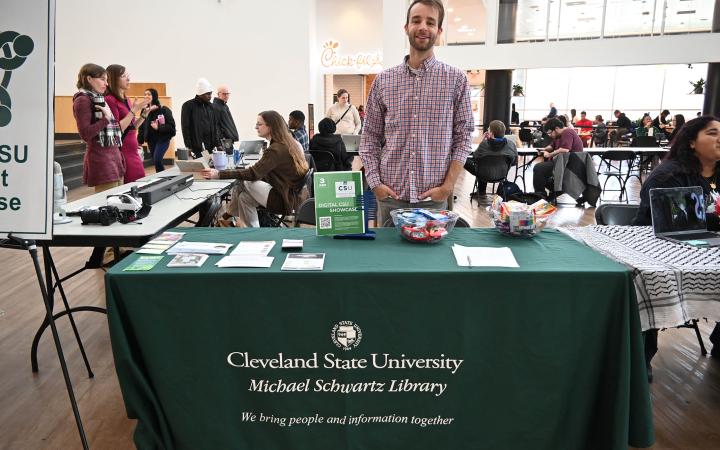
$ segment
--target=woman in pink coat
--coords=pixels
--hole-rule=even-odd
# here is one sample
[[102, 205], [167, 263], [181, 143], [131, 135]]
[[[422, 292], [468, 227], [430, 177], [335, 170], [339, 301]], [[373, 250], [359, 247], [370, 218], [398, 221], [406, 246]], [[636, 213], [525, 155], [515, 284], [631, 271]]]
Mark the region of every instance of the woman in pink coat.
[[124, 165], [119, 149], [121, 142], [121, 134], [120, 127], [103, 97], [107, 86], [107, 74], [104, 68], [96, 64], [89, 63], [82, 66], [78, 75], [77, 87], [79, 91], [73, 96], [73, 113], [81, 139], [85, 142], [87, 146], [83, 163], [83, 181], [87, 186], [94, 187], [96, 193], [121, 185], [124, 172]]
[[[145, 98], [137, 99], [131, 106], [126, 96], [126, 92], [130, 83], [130, 77], [124, 66], [114, 64], [107, 67], [108, 81], [108, 90], [105, 97], [107, 103], [114, 116], [118, 121], [123, 134], [121, 153], [125, 163], [124, 183], [132, 182], [145, 176], [143, 161], [138, 151], [138, 145], [137, 129], [144, 120], [148, 113], [156, 107], [147, 108], [149, 102]], [[138, 112], [141, 112], [140, 118], [135, 117]]]

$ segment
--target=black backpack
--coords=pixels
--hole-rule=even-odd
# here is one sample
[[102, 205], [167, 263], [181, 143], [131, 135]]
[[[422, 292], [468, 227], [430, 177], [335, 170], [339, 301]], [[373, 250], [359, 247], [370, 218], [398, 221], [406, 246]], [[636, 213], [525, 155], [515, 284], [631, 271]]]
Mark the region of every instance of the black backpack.
[[516, 183], [508, 181], [503, 181], [498, 184], [497, 194], [505, 201], [510, 200], [513, 195], [522, 194], [523, 192]]

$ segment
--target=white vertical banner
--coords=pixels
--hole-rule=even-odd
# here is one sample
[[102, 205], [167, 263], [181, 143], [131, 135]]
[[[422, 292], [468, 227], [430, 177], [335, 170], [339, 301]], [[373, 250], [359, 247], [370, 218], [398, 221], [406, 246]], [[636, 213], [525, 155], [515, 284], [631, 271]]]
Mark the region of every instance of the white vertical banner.
[[52, 237], [53, 214], [53, 182], [54, 126], [53, 106], [54, 92], [54, 48], [55, 0], [2, 0], [0, 19], [0, 237], [5, 237], [10, 233], [30, 239], [48, 239]]

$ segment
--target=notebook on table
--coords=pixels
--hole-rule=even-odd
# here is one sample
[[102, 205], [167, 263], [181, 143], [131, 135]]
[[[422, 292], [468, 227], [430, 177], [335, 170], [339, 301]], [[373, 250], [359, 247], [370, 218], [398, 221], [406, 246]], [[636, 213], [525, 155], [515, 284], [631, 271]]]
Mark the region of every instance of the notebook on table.
[[720, 246], [720, 233], [708, 231], [707, 227], [706, 210], [702, 188], [697, 186], [694, 187], [666, 188], [650, 189], [650, 203], [653, 228], [655, 236], [666, 240], [698, 246], [706, 246], [713, 247]]

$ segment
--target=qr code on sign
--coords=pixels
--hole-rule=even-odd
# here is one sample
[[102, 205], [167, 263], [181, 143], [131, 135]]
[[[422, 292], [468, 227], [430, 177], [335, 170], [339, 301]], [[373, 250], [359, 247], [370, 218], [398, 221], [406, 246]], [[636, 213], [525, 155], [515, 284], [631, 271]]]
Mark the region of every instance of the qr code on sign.
[[319, 228], [322, 229], [331, 229], [332, 227], [332, 218], [330, 217], [320, 217], [319, 220]]

